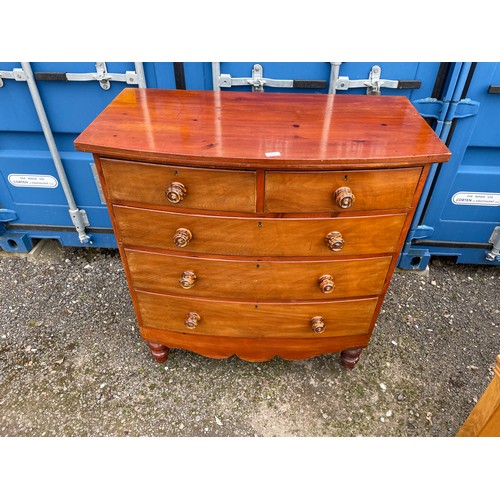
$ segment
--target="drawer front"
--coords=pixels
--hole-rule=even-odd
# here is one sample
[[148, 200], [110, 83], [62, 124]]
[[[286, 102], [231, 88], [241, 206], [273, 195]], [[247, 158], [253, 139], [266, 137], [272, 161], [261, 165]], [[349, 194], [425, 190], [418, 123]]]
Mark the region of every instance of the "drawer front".
[[281, 261], [247, 261], [223, 259], [209, 259], [151, 253], [126, 249], [127, 262], [132, 275], [132, 286], [143, 290], [194, 297], [205, 297], [235, 299], [266, 300], [278, 299], [293, 300], [348, 298], [348, 297], [377, 295], [381, 292], [392, 257], [384, 257], [348, 260], [299, 262]]
[[[377, 302], [376, 298], [347, 301], [308, 303], [274, 303], [259, 304], [248, 302], [220, 302], [198, 299], [178, 298], [137, 291], [136, 293], [143, 325], [147, 327], [200, 335], [266, 338], [322, 338], [348, 335], [367, 334]], [[322, 317], [325, 329], [322, 333], [314, 333], [312, 329], [312, 318]], [[186, 327], [185, 320], [192, 312], [199, 316], [198, 325], [193, 329]]]
[[[118, 230], [118, 239], [126, 245], [217, 255], [315, 257], [340, 257], [346, 255], [362, 255], [394, 252], [406, 217], [406, 214], [374, 216], [346, 217], [314, 219], [266, 219], [235, 217], [218, 217], [180, 214], [119, 206], [114, 206], [113, 210]], [[325, 239], [332, 232], [340, 232], [344, 247], [338, 251], [331, 251]], [[188, 229], [192, 237], [188, 244], [182, 248], [176, 246], [173, 239], [179, 229]]]
[[[108, 159], [102, 158], [101, 163], [109, 197], [112, 201], [131, 202], [163, 206], [207, 210], [216, 210], [250, 212], [256, 212], [256, 172], [247, 171], [237, 171], [190, 168], [166, 165], [159, 165]], [[166, 194], [169, 189], [174, 193], [182, 191], [182, 200], [175, 203], [169, 201]]]
[[[362, 171], [316, 172], [267, 172], [265, 180], [265, 211], [283, 213], [357, 211], [396, 209], [406, 209], [410, 207], [422, 169], [417, 168]], [[341, 208], [337, 202], [336, 191], [348, 187], [354, 199], [350, 208]], [[347, 204], [350, 194], [346, 191], [341, 191], [338, 196], [344, 196]]]

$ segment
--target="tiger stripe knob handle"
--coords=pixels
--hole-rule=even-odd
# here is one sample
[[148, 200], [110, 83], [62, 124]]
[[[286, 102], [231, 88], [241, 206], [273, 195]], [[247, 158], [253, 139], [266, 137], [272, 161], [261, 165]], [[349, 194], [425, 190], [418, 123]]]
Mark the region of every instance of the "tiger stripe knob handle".
[[344, 245], [344, 240], [341, 233], [337, 231], [333, 231], [329, 233], [328, 234], [325, 239], [328, 247], [331, 251], [339, 251], [343, 249]]
[[176, 246], [182, 248], [187, 246], [191, 240], [192, 238], [192, 234], [188, 229], [184, 228], [178, 228], [173, 238], [173, 241]]
[[165, 196], [167, 197], [168, 201], [174, 204], [177, 204], [182, 201], [187, 193], [187, 189], [182, 183], [178, 182], [172, 182], [165, 192]]
[[321, 292], [326, 294], [330, 293], [335, 289], [335, 285], [332, 276], [327, 274], [322, 276], [318, 279], [319, 287], [321, 291]]
[[325, 322], [323, 317], [319, 316], [314, 316], [316, 317], [311, 318], [311, 323], [312, 329], [314, 333], [319, 334], [323, 333], [325, 330]]
[[193, 287], [197, 279], [197, 278], [196, 274], [192, 271], [188, 270], [183, 272], [179, 280], [180, 286], [184, 289], [189, 289]]
[[342, 209], [347, 209], [351, 207], [355, 201], [355, 197], [353, 193], [349, 187], [341, 187], [336, 190], [334, 195], [337, 205]]
[[198, 323], [201, 319], [200, 315], [198, 313], [194, 312], [189, 312], [185, 319], [184, 323], [186, 327], [190, 329], [194, 329], [197, 327]]

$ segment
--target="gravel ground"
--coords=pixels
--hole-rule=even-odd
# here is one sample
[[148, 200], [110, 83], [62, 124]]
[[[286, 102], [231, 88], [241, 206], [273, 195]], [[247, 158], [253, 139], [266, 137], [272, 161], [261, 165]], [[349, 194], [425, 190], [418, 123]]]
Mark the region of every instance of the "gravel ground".
[[491, 380], [496, 355], [500, 353], [500, 267], [457, 265], [446, 259], [432, 259], [428, 273], [395, 272], [369, 347], [363, 352], [359, 364], [350, 372], [340, 365], [338, 353], [300, 361], [273, 360], [265, 363], [249, 363], [234, 357], [224, 360], [209, 359], [186, 351], [172, 350], [166, 365], [156, 364], [140, 337], [119, 254], [116, 250], [53, 249], [34, 257], [0, 253], [0, 436], [411, 436], [454, 436]]

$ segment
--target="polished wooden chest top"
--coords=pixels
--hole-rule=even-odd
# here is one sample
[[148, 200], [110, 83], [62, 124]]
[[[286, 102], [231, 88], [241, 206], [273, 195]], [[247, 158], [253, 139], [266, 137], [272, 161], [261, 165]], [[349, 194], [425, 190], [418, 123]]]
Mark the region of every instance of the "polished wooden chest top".
[[77, 149], [93, 153], [115, 231], [142, 336], [148, 343], [156, 360], [165, 362], [169, 348], [184, 348], [215, 358], [237, 355], [246, 360], [261, 361], [280, 356], [289, 359], [301, 359], [329, 352], [341, 352], [342, 363], [350, 368], [357, 363], [361, 349], [367, 346], [431, 163], [448, 161], [450, 152], [405, 97], [125, 89], [74, 142]]

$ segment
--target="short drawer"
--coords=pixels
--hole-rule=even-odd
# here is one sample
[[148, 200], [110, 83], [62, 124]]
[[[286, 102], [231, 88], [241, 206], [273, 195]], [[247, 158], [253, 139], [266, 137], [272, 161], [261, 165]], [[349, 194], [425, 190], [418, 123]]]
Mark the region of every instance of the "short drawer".
[[228, 170], [192, 168], [168, 165], [160, 165], [102, 158], [101, 163], [109, 198], [113, 201], [142, 203], [150, 205], [186, 208], [204, 210], [215, 210], [249, 212], [256, 212], [256, 173], [251, 171], [232, 171]]
[[326, 299], [376, 295], [381, 293], [392, 257], [387, 257], [299, 262], [291, 261], [212, 259], [147, 252], [125, 249], [133, 287], [144, 290], [193, 297], [263, 300], [283, 299], [288, 300]]
[[[253, 218], [191, 215], [119, 206], [114, 206], [113, 210], [118, 230], [117, 238], [125, 245], [205, 254], [250, 256], [331, 257], [387, 253], [394, 253], [406, 216], [405, 214], [374, 216], [357, 216], [309, 219], [305, 218]], [[174, 237], [187, 240], [186, 235], [192, 235], [185, 247], [175, 246]], [[333, 241], [339, 250], [331, 250], [329, 246]]]
[[[406, 209], [410, 208], [422, 168], [406, 168], [404, 169], [388, 169], [360, 171], [318, 172], [266, 172], [265, 181], [265, 211], [276, 213], [329, 212]], [[348, 208], [341, 208], [342, 203], [347, 204]]]
[[[316, 338], [363, 334], [368, 333], [377, 302], [377, 298], [344, 301], [309, 303], [265, 303], [216, 301], [171, 297], [158, 294], [136, 291], [143, 326], [177, 332], [219, 336], [266, 338]], [[325, 329], [319, 333], [313, 332], [313, 325], [320, 330]], [[197, 323], [194, 328], [187, 328], [186, 322], [192, 326]]]

